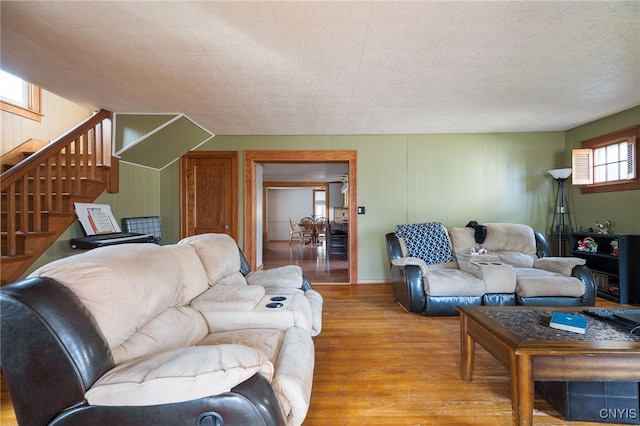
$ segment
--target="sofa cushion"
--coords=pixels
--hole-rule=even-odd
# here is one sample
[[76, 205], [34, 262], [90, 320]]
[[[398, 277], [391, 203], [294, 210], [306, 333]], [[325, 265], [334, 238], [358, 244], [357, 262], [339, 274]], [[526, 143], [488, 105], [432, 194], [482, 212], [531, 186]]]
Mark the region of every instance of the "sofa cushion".
[[269, 360], [275, 365], [279, 353], [281, 348], [285, 333], [285, 330], [270, 328], [255, 328], [220, 332], [209, 334], [198, 343], [199, 346], [226, 344], [235, 344], [250, 347], [266, 355]]
[[487, 237], [481, 246], [492, 252], [506, 251], [524, 253], [536, 259], [536, 243], [534, 231], [530, 226], [522, 224], [502, 223], [487, 223]]
[[189, 306], [182, 306], [168, 308], [142, 326], [128, 339], [119, 346], [111, 350], [115, 365], [141, 356], [187, 346], [191, 346], [202, 340], [208, 334], [208, 328], [205, 320], [201, 313]]
[[247, 282], [246, 278], [240, 271], [236, 271], [218, 280], [217, 282], [213, 283], [213, 285], [224, 286], [245, 287], [247, 286]]
[[485, 292], [485, 285], [483, 281], [469, 273], [458, 269], [440, 268], [430, 268], [424, 278], [425, 290], [426, 294], [433, 296], [482, 296]]
[[531, 268], [514, 268], [517, 282], [516, 287], [516, 292], [519, 296], [524, 297], [581, 297], [584, 293], [584, 287], [581, 281], [576, 278], [564, 276], [564, 275], [539, 269]]
[[396, 236], [403, 238], [407, 248], [409, 257], [416, 257], [422, 259], [428, 264], [435, 264], [449, 262], [455, 259], [446, 229], [438, 222], [431, 222], [427, 223], [422, 223], [398, 225], [394, 228]]
[[[515, 267], [533, 267], [536, 257], [537, 259], [535, 235], [532, 228], [527, 225], [506, 223], [486, 223], [487, 231], [487, 236], [481, 246], [493, 254], [499, 257], [500, 260]], [[450, 230], [450, 237], [456, 253], [464, 252], [478, 245], [475, 241], [474, 233], [474, 229], [469, 227], [457, 227]]]
[[496, 251], [492, 252], [499, 257], [501, 261], [514, 267], [523, 268], [533, 268], [534, 266], [535, 258], [528, 254], [516, 251]]
[[[178, 244], [188, 244], [194, 247], [204, 266], [210, 285], [214, 285], [224, 278], [240, 271], [240, 258], [236, 242], [229, 236], [225, 234], [210, 234], [201, 234], [185, 238], [179, 241]], [[233, 284], [238, 283], [234, 279]]]
[[180, 245], [175, 244], [163, 246], [163, 250], [169, 250], [176, 258], [178, 265], [180, 266], [181, 278], [183, 288], [182, 303], [186, 304], [190, 303], [192, 299], [205, 291], [209, 288], [206, 272], [193, 246], [185, 244]]
[[180, 305], [182, 297], [181, 269], [173, 253], [155, 244], [123, 244], [95, 249], [76, 255], [54, 261], [34, 271], [30, 276], [44, 276], [56, 279], [74, 292], [93, 316], [112, 350], [119, 346], [133, 335], [142, 326], [168, 308]]
[[259, 372], [271, 381], [274, 367], [264, 354], [250, 347], [229, 344], [210, 346], [195, 346], [177, 349], [135, 359], [119, 365], [102, 376], [85, 394], [90, 405], [120, 406], [136, 406], [165, 404], [192, 400], [225, 392]]
[[479, 245], [475, 242], [474, 229], [469, 227], [454, 227], [449, 230], [449, 234], [453, 248], [456, 253], [464, 253], [468, 251], [472, 248]]

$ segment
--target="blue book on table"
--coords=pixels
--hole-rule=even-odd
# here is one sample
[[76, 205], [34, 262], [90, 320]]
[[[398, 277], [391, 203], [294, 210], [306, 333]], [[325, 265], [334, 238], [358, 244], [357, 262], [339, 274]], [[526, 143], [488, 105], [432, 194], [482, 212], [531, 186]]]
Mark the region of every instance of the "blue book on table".
[[587, 318], [582, 316], [574, 315], [569, 314], [561, 312], [554, 312], [551, 319], [550, 323], [550, 327], [582, 334], [586, 334], [587, 322]]

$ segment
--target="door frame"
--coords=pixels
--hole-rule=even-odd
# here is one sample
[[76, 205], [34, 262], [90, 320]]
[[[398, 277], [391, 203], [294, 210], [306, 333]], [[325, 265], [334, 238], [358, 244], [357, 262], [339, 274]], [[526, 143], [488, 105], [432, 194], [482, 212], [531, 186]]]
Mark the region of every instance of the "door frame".
[[348, 197], [349, 203], [348, 246], [349, 284], [356, 284], [358, 275], [357, 228], [357, 180], [357, 150], [263, 150], [259, 151], [244, 151], [244, 252], [253, 270], [257, 267], [256, 262], [257, 255], [256, 251], [257, 231], [257, 191], [262, 191], [262, 188], [256, 188], [257, 174], [257, 165], [268, 163], [348, 163], [348, 180], [349, 186]]

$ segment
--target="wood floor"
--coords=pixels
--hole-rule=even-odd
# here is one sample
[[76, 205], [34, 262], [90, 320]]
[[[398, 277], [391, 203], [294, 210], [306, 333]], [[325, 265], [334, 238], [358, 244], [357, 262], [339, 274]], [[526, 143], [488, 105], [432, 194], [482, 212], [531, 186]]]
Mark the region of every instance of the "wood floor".
[[320, 283], [330, 283], [335, 284], [342, 283], [347, 284], [349, 280], [348, 261], [346, 257], [342, 255], [334, 255], [327, 256], [324, 242], [317, 244], [308, 244], [302, 245], [295, 241], [290, 244], [288, 241], [273, 241], [266, 244], [263, 253], [263, 268], [267, 269], [285, 265], [294, 264], [299, 265], [303, 270], [303, 272], [313, 284]]
[[[314, 286], [324, 297], [323, 331], [316, 339], [316, 362], [311, 405], [304, 425], [435, 425], [440, 426], [487, 425], [512, 425], [508, 371], [478, 345], [475, 358], [474, 380], [470, 383], [463, 382], [459, 375], [459, 317], [428, 317], [404, 312], [394, 301], [389, 284], [388, 285]], [[567, 422], [543, 399], [536, 396], [534, 418], [535, 425], [584, 425], [601, 423]], [[612, 302], [598, 300], [598, 306], [610, 306]]]
[[[508, 371], [478, 345], [476, 352], [474, 379], [471, 383], [464, 383], [459, 376], [459, 321], [457, 317], [428, 317], [404, 312], [394, 301], [389, 284], [371, 284], [367, 285], [317, 285], [313, 287], [324, 296], [323, 331], [315, 338], [316, 356], [314, 380], [310, 408], [304, 426], [316, 425], [418, 425], [457, 426], [474, 425], [483, 426], [511, 424]], [[543, 399], [536, 396], [534, 418], [535, 425], [596, 425], [602, 423], [567, 422]], [[0, 423], [5, 426], [16, 425], [6, 389], [2, 384]], [[598, 306], [612, 306], [614, 303], [598, 299]]]

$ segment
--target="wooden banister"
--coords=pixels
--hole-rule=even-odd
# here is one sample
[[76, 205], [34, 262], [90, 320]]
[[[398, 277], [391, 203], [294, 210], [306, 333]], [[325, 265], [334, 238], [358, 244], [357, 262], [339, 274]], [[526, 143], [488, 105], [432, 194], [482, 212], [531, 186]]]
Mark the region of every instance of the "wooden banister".
[[2, 210], [5, 219], [2, 253], [3, 260], [8, 257], [22, 255], [19, 240], [27, 235], [53, 231], [45, 228], [49, 222], [43, 216], [58, 213], [73, 213], [73, 202], [78, 200], [86, 202], [86, 198], [95, 194], [87, 194], [87, 182], [99, 183], [109, 192], [118, 192], [118, 177], [111, 172], [112, 165], [117, 174], [118, 159], [112, 157], [111, 112], [103, 109], [59, 138], [1, 174]]

